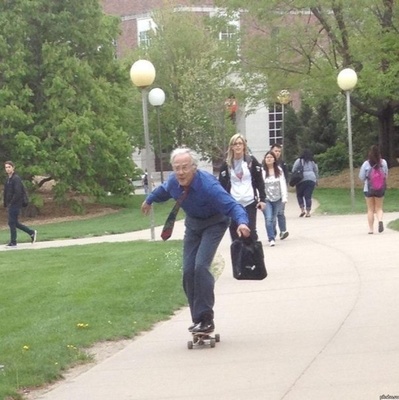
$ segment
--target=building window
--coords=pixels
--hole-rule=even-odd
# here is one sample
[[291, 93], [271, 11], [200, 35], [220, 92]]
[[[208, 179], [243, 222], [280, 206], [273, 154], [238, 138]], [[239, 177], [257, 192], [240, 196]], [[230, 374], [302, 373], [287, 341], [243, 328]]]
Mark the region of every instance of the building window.
[[141, 47], [148, 47], [150, 44], [150, 35], [151, 31], [155, 31], [156, 27], [156, 26], [152, 18], [143, 18], [137, 20], [137, 29], [138, 45]]
[[150, 39], [149, 30], [145, 31], [143, 31], [139, 32], [139, 36], [138, 38], [139, 42], [139, 46], [142, 47], [149, 47], [150, 43]]
[[237, 28], [235, 25], [231, 24], [227, 24], [224, 29], [219, 32], [219, 40], [225, 41], [229, 45], [233, 44], [234, 45], [236, 44], [236, 40]]
[[276, 143], [282, 144], [282, 106], [278, 103], [274, 103], [269, 106], [269, 147]]

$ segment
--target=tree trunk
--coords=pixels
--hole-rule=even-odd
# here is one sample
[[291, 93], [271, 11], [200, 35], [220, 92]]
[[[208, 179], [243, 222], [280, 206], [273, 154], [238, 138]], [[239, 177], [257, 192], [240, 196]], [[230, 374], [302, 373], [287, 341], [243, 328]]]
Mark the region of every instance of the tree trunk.
[[394, 110], [389, 103], [385, 108], [380, 111], [378, 115], [379, 127], [379, 145], [382, 153], [382, 157], [386, 159], [390, 168], [399, 165], [397, 157], [399, 149], [398, 146], [398, 139], [395, 133], [394, 122]]

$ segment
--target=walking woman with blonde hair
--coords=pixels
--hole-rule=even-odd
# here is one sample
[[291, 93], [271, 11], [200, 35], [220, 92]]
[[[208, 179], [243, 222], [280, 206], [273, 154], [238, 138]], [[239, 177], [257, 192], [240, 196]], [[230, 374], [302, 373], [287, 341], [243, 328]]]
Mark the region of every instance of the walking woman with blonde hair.
[[[258, 237], [256, 229], [256, 212], [259, 207], [262, 211], [265, 206], [265, 201], [266, 197], [265, 192], [261, 165], [254, 156], [250, 155], [245, 137], [238, 133], [231, 137], [228, 148], [226, 161], [222, 165], [219, 175], [219, 180], [224, 189], [231, 194], [234, 199], [244, 207], [247, 212], [249, 220], [249, 227], [251, 231], [251, 238], [256, 241]], [[230, 233], [233, 241], [238, 237], [236, 231], [236, 224], [233, 220], [230, 226]]]

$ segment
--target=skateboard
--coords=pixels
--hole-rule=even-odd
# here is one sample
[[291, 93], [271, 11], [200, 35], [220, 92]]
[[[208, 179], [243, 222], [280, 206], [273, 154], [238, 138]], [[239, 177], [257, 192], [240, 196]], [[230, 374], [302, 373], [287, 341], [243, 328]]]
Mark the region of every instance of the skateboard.
[[216, 334], [212, 337], [212, 332], [208, 333], [203, 333], [197, 332], [199, 333], [192, 333], [192, 340], [188, 341], [187, 344], [188, 349], [192, 349], [195, 347], [201, 347], [207, 345], [208, 345], [212, 348], [214, 348], [216, 344], [216, 342], [220, 342], [220, 335]]

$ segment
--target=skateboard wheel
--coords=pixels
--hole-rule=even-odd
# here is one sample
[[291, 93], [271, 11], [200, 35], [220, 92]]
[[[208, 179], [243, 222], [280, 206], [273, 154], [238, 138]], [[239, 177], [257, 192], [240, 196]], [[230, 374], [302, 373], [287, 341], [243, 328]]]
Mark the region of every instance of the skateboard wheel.
[[188, 341], [187, 344], [188, 349], [193, 349], [193, 342], [192, 341]]
[[213, 337], [211, 340], [210, 338], [210, 347], [213, 348], [216, 346], [216, 341]]
[[220, 334], [215, 334], [215, 340], [216, 342], [220, 342]]

